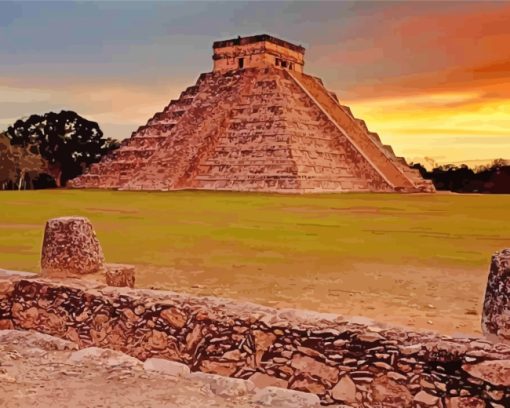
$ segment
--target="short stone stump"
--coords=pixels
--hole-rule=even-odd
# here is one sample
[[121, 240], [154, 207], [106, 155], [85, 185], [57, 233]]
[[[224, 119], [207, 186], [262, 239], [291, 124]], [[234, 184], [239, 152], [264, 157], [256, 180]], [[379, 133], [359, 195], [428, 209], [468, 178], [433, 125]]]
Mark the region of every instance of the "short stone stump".
[[42, 249], [41, 264], [41, 275], [49, 277], [62, 277], [96, 273], [103, 269], [104, 259], [103, 251], [90, 221], [84, 217], [61, 217], [48, 220], [46, 224]]
[[482, 330], [484, 335], [497, 341], [510, 342], [510, 249], [505, 249], [494, 254], [492, 258], [485, 296], [482, 317]]
[[121, 264], [105, 264], [105, 274], [106, 284], [110, 286], [121, 287], [128, 287], [133, 288], [135, 281], [135, 268], [133, 265]]

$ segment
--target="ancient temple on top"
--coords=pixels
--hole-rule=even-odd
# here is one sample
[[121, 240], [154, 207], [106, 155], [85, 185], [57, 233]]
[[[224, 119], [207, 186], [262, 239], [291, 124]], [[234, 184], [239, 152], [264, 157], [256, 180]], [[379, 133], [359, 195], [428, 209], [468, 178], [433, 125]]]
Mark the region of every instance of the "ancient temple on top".
[[326, 89], [320, 79], [303, 73], [305, 48], [268, 35], [256, 35], [213, 43], [213, 72], [201, 74], [195, 83], [138, 129], [115, 150], [81, 176], [68, 183], [73, 188], [101, 188], [131, 190], [163, 190], [194, 189], [302, 193], [358, 191], [398, 192], [434, 192], [433, 184], [421, 177], [418, 171], [409, 167], [404, 159], [395, 155], [391, 147], [383, 144], [376, 133], [370, 131], [363, 120], [355, 118], [348, 106], [341, 104], [334, 93]]

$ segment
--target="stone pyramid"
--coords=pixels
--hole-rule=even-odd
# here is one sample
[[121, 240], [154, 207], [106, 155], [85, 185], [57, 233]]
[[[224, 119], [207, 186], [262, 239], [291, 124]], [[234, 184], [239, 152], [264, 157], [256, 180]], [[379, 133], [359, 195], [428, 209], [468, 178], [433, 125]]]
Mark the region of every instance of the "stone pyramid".
[[253, 191], [300, 193], [315, 192], [368, 191], [434, 192], [433, 185], [408, 166], [404, 159], [396, 156], [390, 147], [382, 144], [377, 134], [369, 131], [363, 121], [354, 117], [350, 109], [339, 102], [335, 94], [327, 90], [320, 79], [303, 73], [304, 48], [267, 35], [258, 35], [213, 43], [214, 72], [201, 74], [195, 85], [185, 90], [178, 100], [173, 100], [122, 143], [121, 147], [90, 168], [88, 172], [68, 183], [75, 188], [102, 188], [136, 190], [168, 190], [191, 189]]

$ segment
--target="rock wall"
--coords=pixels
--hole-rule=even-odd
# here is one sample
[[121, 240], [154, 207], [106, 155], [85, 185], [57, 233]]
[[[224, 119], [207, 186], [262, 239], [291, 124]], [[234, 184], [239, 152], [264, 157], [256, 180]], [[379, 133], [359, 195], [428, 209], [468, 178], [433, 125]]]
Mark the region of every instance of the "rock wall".
[[354, 407], [487, 407], [501, 408], [510, 406], [510, 346], [472, 338], [453, 338], [430, 333], [420, 333], [381, 326], [368, 321], [347, 319], [337, 316], [291, 310], [277, 310], [252, 304], [244, 304], [222, 299], [195, 297], [169, 292], [113, 288], [82, 281], [55, 281], [7, 276], [0, 278], [0, 328], [31, 329], [74, 341], [82, 347], [98, 346], [116, 349], [143, 360], [153, 357], [165, 358], [187, 364], [193, 370], [252, 380], [258, 386], [268, 385], [315, 393], [324, 405], [342, 403]]
[[482, 317], [482, 329], [485, 335], [492, 338], [497, 341], [507, 342], [510, 343], [510, 249], [507, 248], [494, 254], [492, 257], [488, 279], [485, 296]]

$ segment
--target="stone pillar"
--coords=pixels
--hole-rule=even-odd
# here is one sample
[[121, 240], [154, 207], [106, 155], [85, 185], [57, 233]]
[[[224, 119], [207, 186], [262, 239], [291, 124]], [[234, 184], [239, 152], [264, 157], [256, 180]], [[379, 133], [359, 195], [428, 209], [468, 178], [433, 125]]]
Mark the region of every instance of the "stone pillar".
[[485, 336], [491, 339], [499, 341], [510, 342], [510, 249], [505, 249], [494, 254], [492, 258], [484, 302], [482, 317], [482, 330]]
[[135, 268], [133, 265], [119, 264], [106, 264], [105, 267], [106, 270], [105, 273], [106, 284], [110, 286], [123, 287], [128, 287], [133, 288], [135, 280]]
[[103, 268], [104, 258], [102, 249], [91, 224], [87, 218], [81, 217], [62, 217], [48, 220], [46, 225], [42, 250], [41, 265], [41, 275], [51, 277], [60, 277], [73, 276], [100, 272]]

